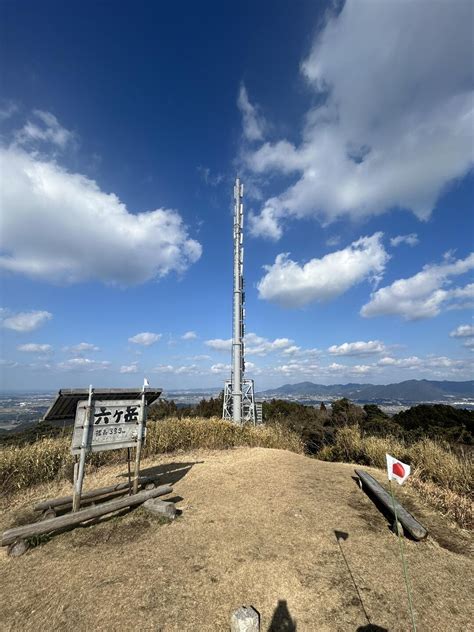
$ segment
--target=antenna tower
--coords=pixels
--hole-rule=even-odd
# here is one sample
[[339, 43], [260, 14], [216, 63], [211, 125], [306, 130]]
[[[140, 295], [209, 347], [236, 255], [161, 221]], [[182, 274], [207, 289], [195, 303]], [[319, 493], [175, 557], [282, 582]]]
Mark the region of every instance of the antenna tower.
[[250, 422], [257, 423], [257, 413], [254, 395], [254, 384], [253, 380], [245, 378], [244, 341], [245, 330], [244, 325], [245, 311], [243, 306], [245, 301], [243, 270], [243, 258], [244, 254], [243, 243], [243, 185], [238, 177], [234, 186], [234, 199], [233, 250], [233, 322], [231, 380], [225, 381], [223, 408], [223, 418], [232, 420], [236, 423]]

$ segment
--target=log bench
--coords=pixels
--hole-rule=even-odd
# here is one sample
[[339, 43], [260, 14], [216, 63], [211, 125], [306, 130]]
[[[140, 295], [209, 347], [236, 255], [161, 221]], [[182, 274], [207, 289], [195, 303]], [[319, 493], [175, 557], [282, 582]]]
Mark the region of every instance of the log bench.
[[85, 523], [93, 519], [127, 508], [139, 505], [150, 499], [172, 493], [172, 487], [164, 485], [150, 490], [144, 490], [133, 495], [109, 501], [71, 513], [34, 523], [13, 528], [4, 532], [1, 538], [1, 546], [10, 546], [9, 553], [16, 555], [20, 555], [28, 549], [27, 539], [32, 537], [59, 531]]
[[[392, 497], [370, 474], [356, 468], [355, 472], [358, 477], [362, 489], [365, 489], [388, 511], [395, 521]], [[395, 500], [396, 511], [398, 521], [409, 534], [416, 540], [421, 540], [427, 537], [428, 531], [401, 505]]]

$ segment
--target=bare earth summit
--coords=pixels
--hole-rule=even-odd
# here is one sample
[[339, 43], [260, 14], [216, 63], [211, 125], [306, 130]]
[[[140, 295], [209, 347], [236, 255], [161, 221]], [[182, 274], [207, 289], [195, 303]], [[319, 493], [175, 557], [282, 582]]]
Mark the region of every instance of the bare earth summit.
[[[166, 525], [141, 509], [54, 537], [17, 558], [8, 558], [4, 547], [0, 555], [0, 628], [4, 630], [227, 631], [231, 613], [241, 605], [252, 605], [261, 613], [261, 630], [334, 631], [410, 631], [406, 597], [396, 537], [390, 532], [387, 521], [352, 478], [354, 465], [327, 463], [281, 450], [240, 448], [226, 451], [204, 451], [168, 455], [144, 463], [144, 474], [160, 473], [160, 482], [172, 482], [182, 516]], [[397, 495], [432, 533], [424, 543], [405, 540], [419, 631], [473, 631], [470, 598], [472, 564], [470, 536], [425, 506], [413, 490], [397, 487]], [[16, 498], [1, 515], [0, 526], [3, 530], [27, 518], [34, 500], [69, 493], [70, 486], [65, 482], [36, 488]], [[106, 467], [86, 478], [86, 489], [122, 480], [125, 467]], [[383, 472], [366, 468], [383, 483]], [[348, 534], [338, 544], [335, 530]]]

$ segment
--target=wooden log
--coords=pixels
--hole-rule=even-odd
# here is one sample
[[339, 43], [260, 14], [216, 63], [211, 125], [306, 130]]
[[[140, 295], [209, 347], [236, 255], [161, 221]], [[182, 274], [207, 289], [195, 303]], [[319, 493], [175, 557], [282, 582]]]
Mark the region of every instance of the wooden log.
[[143, 509], [154, 515], [167, 518], [170, 520], [175, 520], [177, 513], [176, 505], [172, 502], [163, 501], [158, 498], [153, 498], [155, 499], [150, 499], [143, 503]]
[[[124, 482], [113, 485], [84, 492], [81, 497], [81, 501], [93, 500], [97, 500], [99, 496], [102, 497], [107, 497], [107, 495], [121, 492], [128, 491], [129, 486], [128, 482]], [[52, 499], [49, 499], [36, 504], [33, 508], [36, 511], [43, 511], [50, 508], [71, 505], [73, 497], [71, 496], [65, 496]], [[141, 485], [147, 485], [151, 482], [149, 478], [142, 478], [140, 481]]]
[[149, 499], [168, 494], [172, 491], [172, 487], [164, 485], [152, 490], [146, 491], [142, 491], [134, 495], [113, 500], [72, 513], [31, 524], [11, 529], [4, 532], [1, 539], [1, 545], [4, 546], [11, 544], [17, 540], [53, 532], [69, 527], [78, 525], [82, 523], [125, 508], [138, 505]]
[[[390, 494], [369, 474], [361, 470], [356, 469], [355, 472], [363, 486], [367, 489], [394, 518], [393, 502]], [[397, 516], [399, 522], [406, 531], [416, 540], [427, 538], [428, 532], [402, 505], [395, 501]]]

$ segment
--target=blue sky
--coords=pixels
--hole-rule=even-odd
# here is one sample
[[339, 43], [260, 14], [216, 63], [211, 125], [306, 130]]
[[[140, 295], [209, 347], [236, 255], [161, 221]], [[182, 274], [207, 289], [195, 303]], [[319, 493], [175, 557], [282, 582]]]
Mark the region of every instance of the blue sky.
[[161, 3], [51, 2], [2, 3], [0, 141], [2, 387], [6, 389], [136, 385], [146, 376], [152, 385], [174, 388], [216, 387], [229, 377], [232, 273], [232, 188], [237, 173], [244, 181], [247, 376], [255, 379], [257, 389], [306, 380], [322, 383], [361, 382], [384, 383], [415, 378], [464, 380], [473, 378], [473, 132], [472, 3], [459, 0], [454, 3], [396, 2], [241, 2], [231, 8], [224, 3]]

